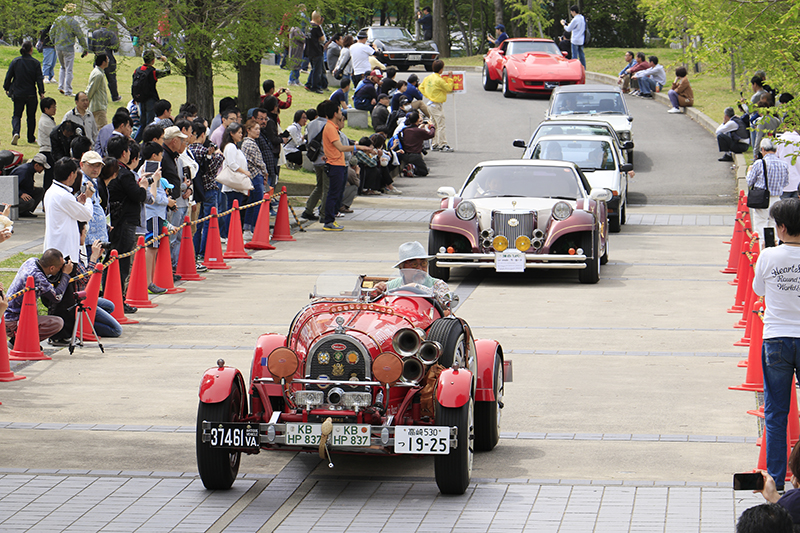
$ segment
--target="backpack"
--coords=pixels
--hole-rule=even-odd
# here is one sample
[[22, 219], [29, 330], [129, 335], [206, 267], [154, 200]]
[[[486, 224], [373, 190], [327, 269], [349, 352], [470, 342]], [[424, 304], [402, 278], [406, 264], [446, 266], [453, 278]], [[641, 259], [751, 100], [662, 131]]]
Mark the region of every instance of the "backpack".
[[591, 41], [591, 35], [590, 30], [588, 26], [588, 23], [584, 17], [585, 26], [584, 35], [584, 46], [590, 43]]
[[152, 94], [154, 72], [150, 67], [142, 66], [135, 70], [132, 77], [131, 94], [134, 101], [141, 103]]
[[309, 159], [313, 162], [317, 159], [322, 151], [322, 140], [323, 138], [324, 126], [320, 131], [318, 135], [308, 142], [307, 147], [307, 155]]

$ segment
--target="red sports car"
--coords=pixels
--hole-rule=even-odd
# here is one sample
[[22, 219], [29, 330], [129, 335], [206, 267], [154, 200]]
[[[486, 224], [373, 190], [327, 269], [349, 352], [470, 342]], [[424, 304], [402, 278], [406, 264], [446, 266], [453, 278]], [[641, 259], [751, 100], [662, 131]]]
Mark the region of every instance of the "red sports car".
[[513, 96], [517, 93], [548, 94], [556, 87], [564, 85], [585, 84], [585, 70], [578, 59], [568, 60], [553, 41], [548, 39], [516, 38], [504, 40], [500, 47], [490, 49], [484, 58], [482, 77], [483, 88], [487, 91], [493, 91], [501, 83], [503, 95], [508, 98]]

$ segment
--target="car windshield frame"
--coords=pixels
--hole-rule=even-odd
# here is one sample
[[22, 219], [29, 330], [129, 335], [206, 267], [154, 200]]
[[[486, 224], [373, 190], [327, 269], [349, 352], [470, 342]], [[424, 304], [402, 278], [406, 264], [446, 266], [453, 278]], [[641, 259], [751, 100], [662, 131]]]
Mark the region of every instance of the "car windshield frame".
[[[401, 40], [414, 41], [413, 37], [406, 28], [395, 26], [384, 26], [386, 27], [374, 28], [370, 28], [369, 30], [371, 34], [372, 40], [386, 40], [384, 41]], [[402, 34], [398, 36], [384, 36], [380, 35], [381, 32], [391, 33], [399, 32]]]
[[[506, 55], [522, 55], [530, 52], [537, 53], [545, 53], [547, 54], [561, 56], [561, 50], [551, 41], [509, 41], [505, 51]], [[531, 47], [537, 47], [548, 48], [551, 50], [543, 49], [540, 50], [536, 49], [531, 49], [519, 51], [511, 51], [516, 48], [523, 48], [528, 46]]]
[[[530, 160], [556, 160], [572, 162], [582, 169], [592, 169], [600, 171], [617, 171], [619, 167], [619, 155], [616, 151], [613, 141], [607, 136], [603, 138], [594, 139], [542, 138], [536, 144], [530, 154]], [[599, 155], [600, 159], [595, 158]], [[542, 155], [547, 157], [540, 157]]]
[[[610, 124], [606, 125], [596, 124], [586, 124], [578, 122], [573, 123], [553, 123], [548, 121], [544, 121], [539, 125], [531, 138], [529, 145], [533, 145], [539, 139], [543, 137], [558, 135], [583, 136], [599, 136], [612, 137], [617, 143], [621, 143], [616, 132]], [[562, 131], [552, 131], [556, 128], [562, 128]], [[548, 128], [550, 131], [543, 131]]]
[[572, 166], [519, 165], [477, 165], [470, 174], [460, 192], [460, 198], [467, 200], [490, 198], [557, 198], [575, 200], [585, 197], [591, 189], [585, 177]]
[[609, 115], [627, 115], [628, 111], [622, 93], [613, 91], [595, 91], [577, 92], [567, 91], [553, 94], [549, 110], [549, 115], [554, 117], [576, 115], [604, 116]]

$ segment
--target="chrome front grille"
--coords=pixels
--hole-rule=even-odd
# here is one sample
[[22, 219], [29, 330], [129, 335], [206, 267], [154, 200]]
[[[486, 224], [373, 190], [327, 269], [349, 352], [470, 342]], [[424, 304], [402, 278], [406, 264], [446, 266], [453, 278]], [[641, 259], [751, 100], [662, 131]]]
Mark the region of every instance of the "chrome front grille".
[[492, 227], [495, 236], [501, 235], [507, 238], [510, 246], [513, 246], [517, 237], [524, 235], [530, 238], [536, 226], [536, 216], [535, 212], [508, 211], [493, 211], [492, 216]]

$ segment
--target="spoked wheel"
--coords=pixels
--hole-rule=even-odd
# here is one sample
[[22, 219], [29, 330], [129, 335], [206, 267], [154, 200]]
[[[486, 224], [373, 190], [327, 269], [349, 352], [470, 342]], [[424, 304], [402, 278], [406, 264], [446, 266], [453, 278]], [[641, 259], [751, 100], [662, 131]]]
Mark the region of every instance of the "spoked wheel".
[[600, 273], [599, 246], [599, 232], [592, 231], [585, 234], [582, 240], [582, 246], [584, 253], [588, 256], [585, 262], [586, 266], [584, 269], [578, 271], [579, 281], [584, 284], [594, 284], [599, 281]]
[[494, 91], [497, 89], [498, 83], [496, 80], [491, 79], [489, 74], [488, 65], [484, 63], [482, 74], [482, 84], [485, 91]]
[[442, 351], [439, 361], [440, 364], [446, 368], [450, 368], [454, 361], [458, 361], [460, 368], [466, 368], [466, 340], [463, 328], [460, 322], [451, 318], [442, 318], [435, 321], [431, 326], [426, 337], [429, 340], [439, 342], [442, 347]]
[[501, 357], [496, 357], [494, 369], [494, 382], [493, 386], [495, 401], [475, 401], [475, 451], [489, 451], [493, 449], [499, 441], [502, 411], [503, 406], [504, 384], [503, 363]]
[[202, 442], [202, 421], [227, 422], [233, 422], [238, 421], [243, 410], [243, 397], [239, 385], [234, 383], [231, 393], [226, 399], [218, 403], [206, 403], [200, 402], [198, 409], [196, 437], [196, 448], [198, 471], [205, 488], [213, 490], [225, 490], [230, 489], [238, 473], [240, 464], [241, 452], [211, 448], [209, 444]]
[[436, 482], [441, 494], [461, 495], [465, 492], [470, 482], [473, 460], [474, 425], [473, 410], [473, 401], [471, 398], [466, 404], [459, 408], [445, 408], [436, 403], [435, 412], [436, 425], [454, 427], [458, 429], [457, 441], [458, 445], [454, 450], [451, 446], [449, 455], [436, 455], [434, 461]]
[[516, 95], [510, 90], [508, 83], [508, 77], [507, 72], [504, 68], [502, 79], [502, 93], [504, 97], [508, 98], [512, 98]]
[[600, 264], [603, 265], [607, 264], [608, 262], [609, 243], [609, 239], [606, 239], [604, 252], [600, 259]]
[[[439, 249], [446, 246], [445, 233], [437, 230], [431, 230], [429, 234], [428, 249], [428, 253], [434, 256], [439, 253]], [[434, 258], [429, 264], [428, 268], [430, 276], [445, 281], [449, 281], [450, 272], [449, 268], [436, 266], [436, 259]]]

